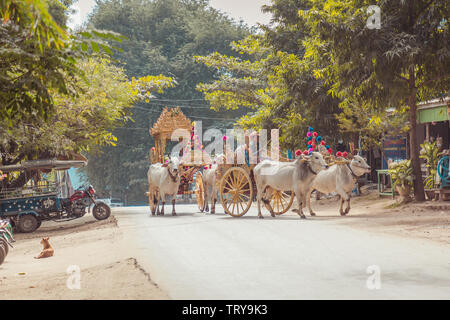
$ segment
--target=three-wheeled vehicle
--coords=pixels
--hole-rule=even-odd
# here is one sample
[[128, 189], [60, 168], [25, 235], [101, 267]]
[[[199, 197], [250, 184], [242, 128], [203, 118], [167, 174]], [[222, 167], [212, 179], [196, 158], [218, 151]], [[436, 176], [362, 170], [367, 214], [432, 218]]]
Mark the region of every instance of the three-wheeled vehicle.
[[[0, 166], [0, 170], [6, 175], [0, 185], [0, 219], [8, 219], [18, 232], [32, 232], [39, 228], [42, 221], [49, 220], [60, 222], [76, 219], [85, 215], [93, 204], [93, 216], [99, 220], [107, 219], [111, 212], [109, 205], [96, 200], [95, 190], [92, 186], [84, 187], [74, 192], [67, 169], [81, 167], [87, 165], [87, 160], [52, 160], [41, 160], [29, 161], [16, 165]], [[14, 187], [12, 182], [21, 180], [26, 183], [20, 187]]]

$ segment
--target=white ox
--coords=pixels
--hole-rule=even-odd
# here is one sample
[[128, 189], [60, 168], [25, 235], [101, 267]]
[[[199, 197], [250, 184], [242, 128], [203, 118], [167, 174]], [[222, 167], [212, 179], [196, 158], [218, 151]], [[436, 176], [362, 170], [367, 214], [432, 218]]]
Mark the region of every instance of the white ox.
[[[366, 163], [365, 159], [359, 156], [355, 156], [349, 164], [333, 164], [328, 170], [319, 172], [312, 184], [306, 198], [309, 211], [312, 216], [316, 216], [312, 210], [310, 204], [310, 199], [311, 193], [315, 190], [325, 194], [328, 194], [332, 192], [336, 192], [341, 196], [340, 203], [340, 215], [346, 215], [350, 210], [350, 195], [356, 183], [357, 177], [361, 176], [366, 173], [370, 173], [370, 166]], [[347, 206], [344, 212], [343, 208], [343, 204], [346, 200]]]
[[306, 195], [310, 189], [311, 184], [318, 172], [329, 167], [328, 166], [319, 152], [312, 152], [310, 156], [303, 156], [292, 162], [281, 162], [265, 160], [255, 166], [253, 171], [257, 188], [258, 217], [263, 218], [261, 211], [261, 200], [268, 206], [272, 217], [276, 217], [267, 200], [262, 198], [267, 187], [281, 191], [289, 191], [294, 192], [297, 198], [299, 210], [297, 212], [302, 219], [306, 218], [303, 213], [302, 209], [306, 206]]
[[205, 211], [208, 212], [209, 210], [209, 200], [211, 203], [211, 214], [215, 214], [215, 206], [217, 199], [217, 184], [216, 184], [218, 177], [221, 173], [219, 169], [219, 165], [224, 163], [226, 157], [222, 154], [215, 156], [211, 168], [206, 169], [203, 173], [204, 182], [205, 188]]
[[[164, 215], [165, 198], [168, 195], [172, 196], [172, 215], [176, 215], [175, 208], [176, 195], [177, 195], [180, 182], [180, 177], [178, 173], [178, 168], [180, 164], [178, 158], [173, 157], [164, 165], [159, 163], [151, 165], [148, 171], [149, 197], [156, 206], [151, 215], [155, 215], [155, 210], [158, 215]], [[162, 207], [161, 212], [159, 209], [160, 200], [162, 200]]]

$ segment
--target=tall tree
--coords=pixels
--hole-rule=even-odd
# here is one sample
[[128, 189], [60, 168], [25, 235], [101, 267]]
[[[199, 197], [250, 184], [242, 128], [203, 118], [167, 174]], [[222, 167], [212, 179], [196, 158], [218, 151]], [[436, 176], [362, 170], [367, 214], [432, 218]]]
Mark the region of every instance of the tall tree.
[[[113, 146], [117, 143], [117, 139], [112, 133], [113, 129], [124, 125], [132, 116], [130, 110], [134, 102], [153, 98], [150, 93], [173, 86], [173, 79], [162, 76], [150, 76], [129, 80], [125, 74], [122, 68], [112, 65], [108, 59], [99, 57], [80, 60], [76, 65], [87, 76], [83, 77], [78, 76], [75, 80], [80, 91], [76, 97], [62, 94], [56, 89], [49, 91], [56, 106], [55, 112], [51, 115], [49, 121], [40, 120], [32, 123], [22, 122], [6, 131], [5, 126], [6, 119], [0, 120], [0, 141], [1, 165], [15, 164], [25, 159], [44, 159], [67, 155], [71, 152], [94, 151], [98, 152], [102, 147], [109, 145]], [[18, 179], [8, 181], [8, 187], [17, 187], [26, 183], [22, 174]]]
[[331, 92], [342, 99], [356, 98], [381, 110], [389, 107], [402, 108], [407, 105], [409, 109], [409, 137], [411, 161], [415, 177], [414, 190], [416, 200], [422, 202], [425, 198], [420, 166], [419, 149], [417, 144], [416, 125], [417, 102], [428, 99], [448, 90], [450, 83], [450, 36], [449, 25], [450, 7], [446, 1], [434, 0], [411, 0], [407, 1], [391, 0], [376, 1], [381, 13], [381, 28], [373, 28], [371, 21], [374, 13], [367, 10], [374, 1], [362, 0], [312, 0], [312, 10], [300, 11], [300, 15], [311, 30], [311, 35], [306, 42], [306, 55], [313, 57], [318, 62], [317, 77], [323, 77], [331, 87]]
[[272, 19], [269, 25], [261, 26], [263, 33], [249, 37], [233, 45], [234, 50], [240, 53], [238, 57], [222, 55], [215, 53], [205, 57], [198, 57], [197, 60], [212, 68], [222, 71], [221, 78], [211, 83], [204, 83], [198, 86], [214, 108], [233, 109], [239, 107], [245, 107], [253, 109], [238, 121], [238, 125], [245, 128], [281, 128], [281, 145], [294, 149], [306, 146], [305, 132], [308, 126], [312, 126], [330, 139], [337, 138], [335, 130], [337, 123], [335, 115], [338, 111], [339, 99], [328, 94], [329, 87], [322, 78], [316, 78], [314, 72], [315, 65], [308, 59], [304, 59], [305, 50], [303, 42], [309, 34], [309, 29], [298, 15], [298, 10], [312, 7], [310, 1], [298, 0], [273, 0], [271, 4], [263, 7], [263, 11], [272, 13]]
[[[0, 2], [0, 88], [0, 117], [7, 121], [3, 124], [10, 128], [21, 123], [31, 123], [49, 118], [56, 108], [50, 91], [55, 89], [64, 94], [76, 95], [77, 89], [73, 80], [77, 76], [82, 76], [81, 70], [77, 68], [76, 60], [88, 56], [91, 47], [95, 51], [111, 51], [110, 47], [98, 42], [98, 37], [121, 40], [120, 36], [99, 31], [72, 34], [65, 28], [67, 7], [55, 0], [17, 1], [5, 0]], [[67, 0], [62, 2], [68, 5], [72, 2]]]

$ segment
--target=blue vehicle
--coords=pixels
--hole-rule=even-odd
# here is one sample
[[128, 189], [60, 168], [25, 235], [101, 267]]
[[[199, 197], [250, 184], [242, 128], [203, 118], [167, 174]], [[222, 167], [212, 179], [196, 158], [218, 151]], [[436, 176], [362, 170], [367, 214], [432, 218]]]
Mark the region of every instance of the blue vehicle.
[[[0, 191], [0, 219], [8, 219], [18, 232], [32, 232], [39, 228], [42, 221], [51, 220], [58, 222], [67, 221], [79, 218], [85, 215], [87, 208], [90, 212], [90, 205], [94, 203], [93, 214], [96, 219], [101, 220], [108, 218], [110, 214], [110, 207], [104, 203], [95, 200], [95, 191], [91, 185], [85, 190], [74, 191], [67, 170], [73, 167], [82, 167], [88, 163], [84, 160], [37, 160], [23, 163], [18, 165], [0, 166], [0, 170], [6, 174], [6, 178], [2, 181]], [[16, 179], [21, 176], [27, 183], [19, 188], [10, 188], [7, 181]]]

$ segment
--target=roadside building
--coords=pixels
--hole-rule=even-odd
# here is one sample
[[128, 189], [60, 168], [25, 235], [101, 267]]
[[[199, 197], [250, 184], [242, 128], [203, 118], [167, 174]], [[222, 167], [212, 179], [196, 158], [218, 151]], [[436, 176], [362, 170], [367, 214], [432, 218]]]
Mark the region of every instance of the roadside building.
[[418, 105], [417, 120], [418, 118], [417, 137], [417, 141], [419, 145], [426, 141], [437, 141], [438, 145], [440, 145], [441, 149], [450, 149], [450, 97], [446, 97], [427, 101]]

